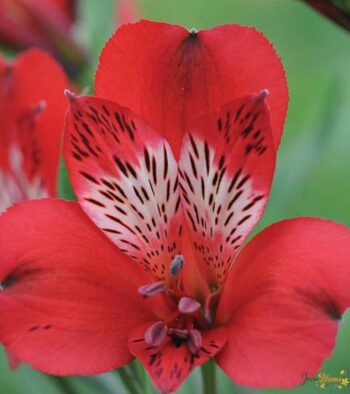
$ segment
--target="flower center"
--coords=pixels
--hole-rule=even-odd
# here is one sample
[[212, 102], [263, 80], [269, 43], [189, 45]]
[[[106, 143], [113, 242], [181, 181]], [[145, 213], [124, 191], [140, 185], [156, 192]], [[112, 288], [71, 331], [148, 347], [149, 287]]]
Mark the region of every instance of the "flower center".
[[204, 306], [193, 298], [185, 294], [182, 281], [182, 271], [185, 261], [183, 255], [176, 255], [171, 262], [169, 269], [169, 277], [163, 281], [159, 281], [140, 286], [138, 289], [139, 294], [146, 298], [161, 294], [172, 307], [173, 312], [169, 317], [162, 321], [158, 321], [153, 324], [145, 331], [144, 336], [145, 342], [152, 347], [159, 347], [167, 337], [170, 337], [174, 345], [178, 347], [185, 342], [191, 353], [196, 354], [200, 349], [202, 345], [202, 336], [200, 331], [209, 328], [212, 323], [211, 312], [211, 302], [206, 301]]

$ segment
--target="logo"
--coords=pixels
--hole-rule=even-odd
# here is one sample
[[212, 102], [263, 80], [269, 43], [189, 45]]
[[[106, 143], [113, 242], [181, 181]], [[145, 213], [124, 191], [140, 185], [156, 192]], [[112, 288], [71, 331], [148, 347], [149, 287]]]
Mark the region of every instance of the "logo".
[[333, 388], [340, 389], [350, 388], [350, 381], [345, 370], [341, 369], [338, 374], [331, 374], [324, 372], [320, 372], [317, 376], [313, 377], [309, 377], [305, 372], [303, 378], [303, 384], [308, 382], [312, 382], [318, 387], [322, 390], [328, 388]]

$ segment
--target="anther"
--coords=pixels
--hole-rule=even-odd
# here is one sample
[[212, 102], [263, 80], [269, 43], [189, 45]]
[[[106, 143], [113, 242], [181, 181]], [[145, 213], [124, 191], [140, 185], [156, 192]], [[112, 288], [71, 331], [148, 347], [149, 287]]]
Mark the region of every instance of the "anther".
[[179, 254], [173, 258], [173, 259], [170, 265], [170, 272], [171, 276], [177, 276], [181, 271], [183, 267], [184, 263], [184, 259], [183, 255]]
[[168, 335], [170, 336], [174, 336], [174, 337], [186, 339], [187, 338], [189, 333], [187, 329], [169, 328], [168, 331]]
[[195, 312], [201, 308], [201, 304], [195, 300], [189, 297], [182, 297], [179, 302], [178, 305], [178, 309], [181, 313], [186, 314], [191, 314]]
[[40, 100], [34, 111], [36, 113], [34, 114], [39, 114], [43, 112], [46, 108], [47, 106], [47, 104], [45, 100]]
[[145, 331], [144, 338], [146, 343], [151, 346], [155, 347], [159, 347], [165, 338], [167, 334], [168, 330], [168, 328], [162, 321], [158, 321], [152, 325]]
[[188, 347], [191, 353], [194, 354], [198, 353], [202, 346], [202, 336], [199, 331], [194, 329], [189, 332], [189, 334], [187, 342]]
[[33, 106], [24, 116], [22, 120], [31, 122], [35, 120], [35, 118], [39, 115], [46, 109], [47, 105], [46, 101], [44, 100], [40, 100], [37, 105]]
[[138, 289], [138, 293], [144, 296], [145, 297], [150, 297], [156, 295], [165, 291], [164, 285], [164, 281], [158, 281], [153, 283], [140, 286]]

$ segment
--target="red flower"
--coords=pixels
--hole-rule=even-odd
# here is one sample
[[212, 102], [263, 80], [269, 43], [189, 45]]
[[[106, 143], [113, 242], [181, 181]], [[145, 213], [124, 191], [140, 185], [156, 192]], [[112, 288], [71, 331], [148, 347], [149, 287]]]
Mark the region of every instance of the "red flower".
[[85, 61], [81, 50], [75, 42], [72, 36], [71, 31], [75, 16], [75, 1], [69, 0], [0, 0], [0, 43], [19, 49], [23, 49], [31, 47], [38, 47], [49, 51], [61, 60], [72, 72], [83, 65]]
[[[14, 356], [45, 372], [55, 374], [96, 374], [123, 366], [135, 357], [141, 360], [161, 392], [175, 391], [193, 368], [212, 358], [238, 383], [256, 387], [293, 387], [316, 373], [333, 349], [339, 319], [350, 302], [349, 231], [343, 226], [320, 219], [302, 218], [284, 221], [268, 227], [238, 252], [242, 244], [262, 214], [268, 197], [276, 159], [276, 147], [282, 131], [287, 99], [283, 69], [270, 44], [256, 30], [232, 25], [196, 33], [175, 26], [146, 22], [120, 29], [104, 50], [96, 81], [96, 93], [110, 99], [69, 96], [71, 104], [67, 117], [64, 151], [72, 182], [80, 203], [49, 200], [25, 202], [11, 209], [0, 218], [1, 281], [3, 290], [0, 295], [0, 340]], [[147, 121], [115, 102], [119, 98]]]
[[0, 212], [14, 203], [27, 199], [55, 196], [60, 146], [64, 121], [64, 116], [67, 106], [63, 93], [64, 89], [68, 86], [67, 79], [58, 64], [47, 54], [38, 50], [29, 50], [18, 56], [12, 63], [6, 63], [4, 59], [0, 58], [0, 121], [1, 128], [0, 139]]
[[116, 3], [116, 21], [117, 26], [119, 26], [123, 24], [130, 23], [134, 22], [140, 19], [141, 13], [141, 6], [139, 2], [139, 0], [118, 0]]

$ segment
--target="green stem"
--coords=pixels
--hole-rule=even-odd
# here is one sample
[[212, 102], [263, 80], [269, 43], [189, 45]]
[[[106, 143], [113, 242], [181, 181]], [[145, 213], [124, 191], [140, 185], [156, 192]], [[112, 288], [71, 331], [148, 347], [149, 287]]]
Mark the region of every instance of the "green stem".
[[216, 369], [215, 360], [211, 359], [201, 367], [202, 379], [202, 390], [203, 394], [217, 394], [216, 379]]
[[150, 381], [146, 372], [142, 365], [138, 360], [135, 360], [128, 365], [133, 375], [139, 384], [142, 393], [147, 394], [153, 394], [152, 386], [150, 385]]
[[52, 376], [50, 376], [50, 380], [54, 382], [57, 387], [59, 387], [60, 391], [65, 394], [77, 394], [77, 392], [74, 387], [68, 379], [64, 377]]
[[144, 372], [144, 394], [152, 394], [154, 393], [152, 384], [149, 377], [148, 376], [146, 372]]
[[137, 388], [134, 383], [134, 380], [128, 373], [124, 368], [121, 368], [117, 370], [117, 372], [123, 383], [125, 387], [129, 392], [131, 394], [139, 394], [139, 392]]

